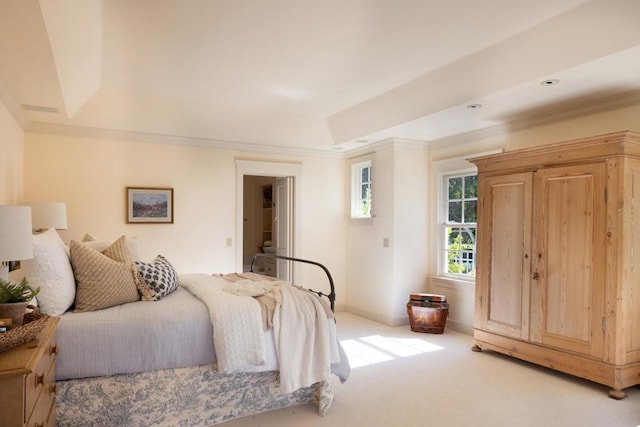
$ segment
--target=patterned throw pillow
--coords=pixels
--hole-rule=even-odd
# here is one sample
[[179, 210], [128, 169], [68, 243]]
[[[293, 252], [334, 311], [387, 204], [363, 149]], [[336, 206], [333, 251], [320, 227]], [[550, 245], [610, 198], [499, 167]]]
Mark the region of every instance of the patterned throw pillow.
[[135, 262], [138, 277], [137, 284], [139, 290], [142, 296], [142, 300], [149, 301], [158, 301], [176, 289], [178, 285], [178, 276], [175, 269], [164, 256], [158, 255], [152, 263], [147, 263], [139, 261]]
[[75, 311], [81, 312], [98, 310], [122, 304], [139, 300], [139, 296], [134, 277], [135, 268], [131, 259], [123, 236], [101, 253], [81, 243], [74, 241], [70, 241], [70, 256], [77, 284], [75, 303]]

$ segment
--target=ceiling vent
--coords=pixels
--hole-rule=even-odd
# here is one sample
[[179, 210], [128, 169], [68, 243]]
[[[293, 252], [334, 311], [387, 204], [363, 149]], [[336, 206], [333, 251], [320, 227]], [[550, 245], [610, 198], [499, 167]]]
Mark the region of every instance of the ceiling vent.
[[55, 114], [59, 113], [59, 109], [58, 108], [42, 106], [25, 104], [21, 104], [21, 105], [24, 110], [31, 111], [50, 113], [54, 113]]

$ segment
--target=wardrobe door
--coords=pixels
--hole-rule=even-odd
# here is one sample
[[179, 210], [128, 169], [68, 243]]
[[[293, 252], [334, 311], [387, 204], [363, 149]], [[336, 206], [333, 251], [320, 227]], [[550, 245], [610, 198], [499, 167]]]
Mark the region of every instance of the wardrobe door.
[[500, 176], [481, 177], [480, 188], [480, 206], [478, 230], [478, 253], [476, 309], [476, 328], [527, 341], [529, 332], [530, 269], [532, 173], [518, 173]]
[[534, 183], [534, 228], [531, 315], [531, 340], [548, 346], [594, 357], [601, 357], [603, 350], [603, 327], [605, 276], [606, 190], [606, 168], [604, 163], [591, 164], [544, 169], [536, 172]]

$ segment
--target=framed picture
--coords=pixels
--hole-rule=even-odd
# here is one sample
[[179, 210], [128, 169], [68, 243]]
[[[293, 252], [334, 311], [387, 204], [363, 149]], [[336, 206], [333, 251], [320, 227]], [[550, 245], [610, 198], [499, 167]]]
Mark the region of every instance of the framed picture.
[[8, 263], [7, 261], [8, 267], [8, 271], [11, 272], [13, 271], [21, 268], [21, 264], [20, 261], [9, 261]]
[[127, 187], [127, 223], [173, 223], [173, 188], [155, 188], [133, 187]]

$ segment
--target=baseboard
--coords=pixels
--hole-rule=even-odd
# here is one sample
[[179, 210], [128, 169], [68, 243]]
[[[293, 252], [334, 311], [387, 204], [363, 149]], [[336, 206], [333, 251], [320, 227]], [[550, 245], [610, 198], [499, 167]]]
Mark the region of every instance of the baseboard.
[[455, 321], [447, 318], [445, 330], [448, 329], [454, 330], [465, 334], [473, 336], [473, 326], [458, 322]]
[[[407, 326], [410, 324], [408, 317], [397, 318], [393, 319], [371, 312], [347, 305], [340, 305], [340, 307], [335, 310], [351, 313], [367, 319], [375, 321], [386, 325], [395, 327], [400, 326]], [[468, 335], [473, 336], [473, 325], [469, 325], [449, 319], [446, 320], [446, 329], [448, 329], [463, 333]]]
[[400, 326], [398, 325], [393, 325], [394, 319], [364, 310], [349, 305], [345, 305], [344, 311], [357, 315], [361, 317], [381, 323], [390, 326]]

